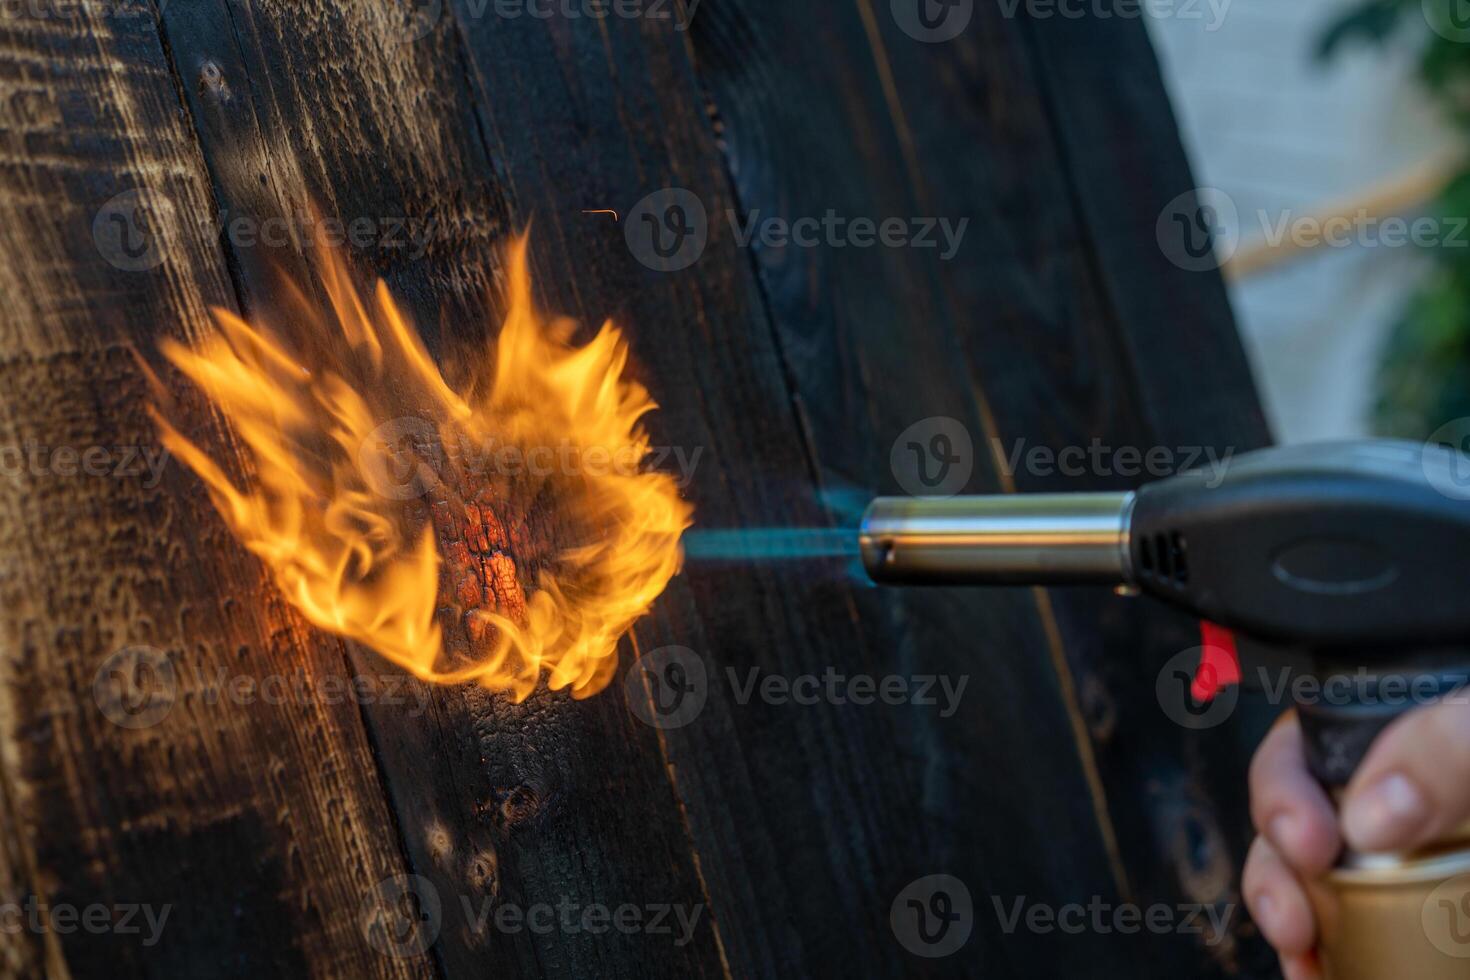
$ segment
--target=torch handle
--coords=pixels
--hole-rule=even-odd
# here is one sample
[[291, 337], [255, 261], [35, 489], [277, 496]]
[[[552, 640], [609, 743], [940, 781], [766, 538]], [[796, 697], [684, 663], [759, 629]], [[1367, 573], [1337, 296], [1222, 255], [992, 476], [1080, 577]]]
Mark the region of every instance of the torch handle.
[[1397, 718], [1463, 687], [1470, 671], [1435, 670], [1406, 670], [1398, 672], [1340, 670], [1319, 674], [1308, 691], [1298, 693], [1297, 708], [1303, 731], [1308, 766], [1313, 775], [1329, 792], [1346, 787], [1381, 733]]

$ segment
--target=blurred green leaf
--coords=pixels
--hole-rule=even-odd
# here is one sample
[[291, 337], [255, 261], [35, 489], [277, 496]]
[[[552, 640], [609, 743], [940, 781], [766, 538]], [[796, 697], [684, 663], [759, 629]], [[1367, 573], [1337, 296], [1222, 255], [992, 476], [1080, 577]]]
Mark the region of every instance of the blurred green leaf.
[[[1392, 328], [1383, 353], [1376, 384], [1375, 423], [1381, 433], [1422, 440], [1448, 420], [1470, 416], [1470, 250], [1463, 232], [1451, 236], [1452, 226], [1447, 224], [1441, 244], [1429, 249], [1436, 268], [1407, 303]], [[1322, 34], [1316, 55], [1324, 60], [1340, 53], [1353, 40], [1383, 45], [1398, 27], [1418, 24], [1424, 44], [1420, 57], [1419, 76], [1431, 96], [1442, 105], [1449, 124], [1470, 138], [1470, 43], [1455, 40], [1430, 26], [1439, 4], [1449, 24], [1452, 4], [1463, 4], [1466, 0], [1368, 0], [1356, 4]], [[1470, 164], [1443, 189], [1432, 210], [1441, 218], [1463, 222], [1470, 214], [1470, 169]], [[1401, 16], [1412, 7], [1414, 16]]]

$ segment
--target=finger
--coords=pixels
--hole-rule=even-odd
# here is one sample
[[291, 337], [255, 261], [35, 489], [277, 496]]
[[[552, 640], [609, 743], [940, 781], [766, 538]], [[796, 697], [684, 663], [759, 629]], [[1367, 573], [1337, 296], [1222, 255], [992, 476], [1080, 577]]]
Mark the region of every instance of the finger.
[[1331, 868], [1341, 849], [1336, 814], [1326, 794], [1307, 769], [1301, 728], [1295, 711], [1282, 716], [1257, 750], [1250, 768], [1250, 793], [1252, 818], [1257, 830], [1268, 838], [1281, 858], [1305, 877], [1316, 877]]
[[1281, 956], [1282, 971], [1285, 980], [1320, 980], [1321, 975], [1320, 970], [1316, 957], [1310, 954], [1296, 956]]
[[1377, 739], [1348, 788], [1343, 807], [1343, 832], [1354, 849], [1367, 852], [1407, 850], [1425, 844], [1451, 830], [1470, 815], [1470, 699], [1461, 691], [1446, 700], [1411, 712], [1391, 724]]
[[1251, 847], [1243, 874], [1242, 889], [1253, 918], [1270, 944], [1285, 958], [1302, 956], [1311, 952], [1315, 941], [1316, 927], [1313, 912], [1306, 893], [1293, 871], [1282, 859], [1268, 839], [1258, 836]]

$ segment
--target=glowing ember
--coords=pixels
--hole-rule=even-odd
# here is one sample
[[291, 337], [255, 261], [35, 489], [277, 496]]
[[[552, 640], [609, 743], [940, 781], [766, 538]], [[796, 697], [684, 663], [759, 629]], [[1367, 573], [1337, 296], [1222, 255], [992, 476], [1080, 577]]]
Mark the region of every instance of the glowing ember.
[[282, 336], [216, 308], [219, 331], [194, 349], [169, 341], [163, 353], [207, 394], [237, 432], [251, 468], [243, 490], [207, 455], [155, 410], [167, 446], [205, 481], [214, 503], [239, 540], [266, 563], [285, 596], [315, 625], [365, 644], [427, 681], [476, 683], [524, 700], [544, 673], [550, 686], [583, 698], [604, 689], [616, 671], [616, 642], [661, 593], [681, 564], [680, 538], [692, 515], [670, 475], [642, 470], [649, 445], [640, 418], [656, 407], [645, 388], [624, 376], [628, 346], [610, 322], [583, 348], [569, 346], [570, 322], [542, 319], [533, 307], [524, 236], [508, 252], [505, 318], [493, 351], [461, 396], [451, 389], [381, 280], [370, 300], [357, 292], [340, 255], [317, 243], [330, 316], [297, 294], [304, 318], [294, 349]]

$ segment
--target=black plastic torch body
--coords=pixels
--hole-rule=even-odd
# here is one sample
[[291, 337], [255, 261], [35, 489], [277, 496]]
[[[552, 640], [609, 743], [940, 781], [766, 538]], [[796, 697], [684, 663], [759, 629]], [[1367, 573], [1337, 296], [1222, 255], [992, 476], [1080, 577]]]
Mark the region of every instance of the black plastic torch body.
[[1243, 634], [1264, 652], [1261, 669], [1285, 670], [1302, 663], [1316, 682], [1297, 691], [1311, 769], [1328, 788], [1345, 785], [1382, 729], [1406, 710], [1457, 691], [1470, 677], [1470, 460], [1448, 448], [1392, 441], [1369, 441], [1276, 448], [1243, 455], [1228, 465], [1218, 483], [1209, 473], [1190, 472], [1142, 487], [1135, 496], [1128, 535], [1133, 582], [1144, 592]]
[[[1450, 448], [1385, 439], [1270, 448], [1234, 456], [1222, 468], [1185, 472], [1119, 495], [1047, 495], [1018, 520], [1016, 498], [957, 498], [944, 504], [944, 534], [931, 527], [909, 540], [903, 531], [929, 511], [923, 503], [878, 500], [865, 518], [862, 541], [867, 566], [876, 581], [1055, 583], [1087, 581], [1121, 583], [1242, 635], [1270, 669], [1303, 666], [1313, 674], [1312, 697], [1299, 699], [1312, 770], [1329, 788], [1345, 784], [1379, 731], [1401, 712], [1460, 687], [1470, 675], [1470, 458]], [[1067, 499], [1086, 501], [1068, 518]], [[1088, 528], [1074, 519], [1079, 512], [1093, 515]]]

